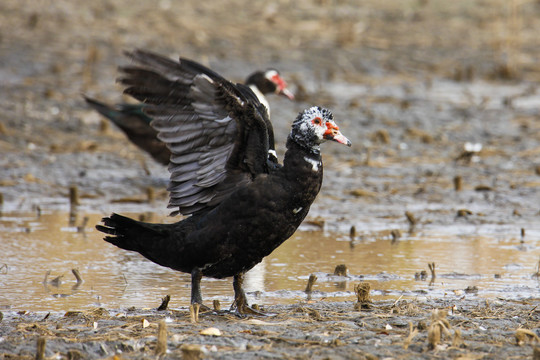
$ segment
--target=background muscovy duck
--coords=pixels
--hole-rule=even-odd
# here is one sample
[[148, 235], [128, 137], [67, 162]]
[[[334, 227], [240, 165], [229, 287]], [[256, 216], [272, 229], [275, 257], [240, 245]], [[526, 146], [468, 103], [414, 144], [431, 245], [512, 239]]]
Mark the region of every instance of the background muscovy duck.
[[[171, 154], [165, 143], [161, 141], [157, 138], [157, 132], [150, 124], [152, 119], [144, 113], [144, 104], [120, 104], [113, 106], [104, 103], [90, 97], [84, 96], [87, 103], [95, 110], [114, 123], [117, 127], [123, 131], [131, 142], [144, 151], [151, 155], [154, 160], [164, 165], [168, 165]], [[287, 84], [276, 69], [268, 69], [265, 71], [257, 71], [248, 76], [245, 83], [254, 93], [257, 97], [260, 103], [264, 105], [268, 111], [268, 115], [270, 118], [270, 107], [265, 95], [274, 93], [288, 98], [294, 101], [294, 94], [287, 88]]]
[[245, 85], [232, 83], [198, 64], [181, 59], [177, 62], [146, 51], [137, 50], [129, 54], [137, 65], [121, 68], [125, 76], [119, 81], [126, 86], [126, 93], [147, 104], [146, 113], [154, 119], [152, 124], [159, 132], [158, 136], [171, 150], [171, 178], [169, 207], [176, 208], [178, 213], [190, 216], [174, 224], [154, 224], [141, 222], [116, 214], [103, 218], [103, 224], [95, 227], [106, 234], [105, 240], [123, 249], [136, 251], [157, 264], [191, 274], [192, 280], [191, 303], [202, 303], [200, 284], [202, 276], [218, 278], [233, 277], [236, 309], [241, 313], [247, 304], [242, 286], [244, 273], [261, 261], [294, 233], [307, 214], [321, 187], [323, 175], [323, 168], [320, 147], [321, 143], [330, 140], [350, 146], [350, 141], [341, 134], [329, 110], [318, 107], [312, 107], [301, 112], [294, 121], [287, 142], [283, 165], [276, 166], [268, 157], [268, 151], [273, 144], [273, 130], [266, 111], [252, 91]]

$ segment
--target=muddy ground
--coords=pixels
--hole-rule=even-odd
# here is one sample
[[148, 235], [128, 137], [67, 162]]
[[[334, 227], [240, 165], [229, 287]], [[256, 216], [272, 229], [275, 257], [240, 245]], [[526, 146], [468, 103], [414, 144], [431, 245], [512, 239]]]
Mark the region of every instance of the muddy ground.
[[482, 303], [465, 301], [451, 302], [440, 300], [426, 302], [401, 300], [361, 306], [351, 302], [327, 302], [303, 303], [287, 306], [272, 306], [263, 309], [276, 316], [239, 318], [232, 315], [200, 314], [198, 323], [193, 323], [187, 311], [161, 311], [146, 309], [111, 310], [99, 308], [92, 311], [48, 315], [44, 313], [16, 314], [3, 319], [1, 348], [5, 359], [35, 357], [38, 338], [46, 339], [46, 357], [75, 359], [108, 357], [141, 359], [155, 356], [158, 345], [160, 321], [166, 325], [166, 351], [165, 358], [197, 359], [202, 357], [228, 359], [400, 359], [408, 358], [423, 359], [524, 359], [532, 357], [535, 332], [527, 329], [538, 325], [537, 304], [527, 301], [495, 301]]
[[[536, 1], [362, 1], [331, 0], [255, 3], [244, 1], [166, 1], [137, 3], [119, 0], [75, 1], [27, 1], [5, 0], [0, 3], [0, 185], [3, 213], [44, 209], [68, 209], [68, 187], [77, 185], [83, 210], [106, 213], [120, 208], [130, 199], [144, 199], [149, 187], [163, 201], [167, 171], [126, 143], [124, 137], [85, 106], [81, 93], [112, 102], [122, 101], [121, 90], [114, 82], [117, 66], [126, 63], [121, 51], [138, 47], [201, 61], [229, 78], [239, 82], [250, 71], [271, 66], [279, 68], [298, 98], [295, 103], [270, 98], [278, 145], [283, 145], [290, 123], [298, 111], [313, 104], [329, 106], [354, 148], [325, 147], [325, 184], [305, 224], [347, 234], [353, 225], [360, 237], [374, 231], [408, 227], [405, 210], [415, 215], [417, 228], [443, 229], [452, 232], [524, 231], [527, 251], [538, 251], [540, 188], [540, 97], [538, 93], [540, 46], [540, 4]], [[64, 313], [6, 312], [0, 325], [0, 351], [4, 358], [34, 358], [39, 336], [46, 339], [45, 357], [67, 358], [146, 357], [155, 354], [157, 325], [164, 318], [168, 329], [167, 357], [178, 357], [186, 346], [195, 345], [202, 356], [213, 358], [432, 358], [503, 359], [532, 357], [540, 326], [539, 295], [524, 299], [469, 299], [449, 303], [443, 299], [382, 301], [356, 311], [353, 303], [315, 302], [265, 308], [273, 317], [239, 319], [233, 316], [202, 314], [199, 323], [191, 324], [187, 310], [159, 312], [143, 309], [97, 309], [93, 311]], [[438, 328], [443, 334], [441, 343], [432, 348], [427, 334], [432, 339]], [[200, 331], [210, 327], [219, 328], [221, 336], [203, 336]], [[432, 310], [444, 311], [432, 319]]]

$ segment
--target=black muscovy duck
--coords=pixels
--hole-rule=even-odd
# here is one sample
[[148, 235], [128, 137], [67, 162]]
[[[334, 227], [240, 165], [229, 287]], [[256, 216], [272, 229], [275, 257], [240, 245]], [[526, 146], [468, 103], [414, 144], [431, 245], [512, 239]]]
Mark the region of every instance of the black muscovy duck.
[[[104, 103], [90, 97], [84, 96], [87, 103], [95, 110], [114, 123], [117, 127], [123, 131], [131, 142], [138, 147], [152, 156], [155, 161], [164, 165], [168, 165], [171, 154], [165, 143], [161, 141], [157, 137], [157, 132], [150, 124], [152, 118], [145, 114], [144, 109], [144, 104], [120, 104], [113, 106]], [[276, 69], [268, 69], [265, 71], [257, 71], [248, 76], [245, 83], [253, 92], [261, 103], [268, 109], [268, 116], [270, 117], [269, 105], [264, 95], [274, 93], [288, 98], [294, 101], [294, 96], [292, 92], [288, 90], [287, 85]], [[181, 61], [188, 62], [192, 62], [182, 58]], [[196, 72], [196, 67], [192, 69]]]
[[103, 224], [95, 227], [106, 234], [105, 240], [123, 249], [136, 251], [155, 263], [190, 274], [192, 278], [191, 303], [202, 303], [200, 284], [202, 276], [218, 278], [234, 277], [235, 306], [242, 313], [247, 303], [242, 286], [244, 273], [256, 265], [293, 234], [306, 216], [321, 187], [323, 175], [323, 167], [320, 149], [320, 144], [328, 140], [351, 146], [350, 141], [341, 134], [329, 110], [315, 106], [301, 112], [294, 121], [287, 142], [283, 165], [277, 164], [269, 152], [273, 147], [273, 131], [266, 110], [249, 87], [241, 84], [234, 84], [199, 64], [184, 60], [174, 61], [146, 51], [138, 50], [128, 54], [136, 64], [121, 68], [124, 75], [119, 81], [126, 86], [125, 92], [146, 104], [145, 111], [151, 118], [160, 140], [167, 144], [172, 154], [170, 161], [170, 196], [169, 207], [176, 209], [175, 213], [189, 216], [174, 224], [156, 224], [141, 222], [116, 214], [102, 219]]

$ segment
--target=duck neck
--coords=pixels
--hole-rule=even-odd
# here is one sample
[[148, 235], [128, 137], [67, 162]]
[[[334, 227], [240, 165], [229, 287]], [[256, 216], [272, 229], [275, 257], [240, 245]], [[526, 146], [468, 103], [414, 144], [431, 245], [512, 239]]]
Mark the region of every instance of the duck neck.
[[253, 92], [256, 96], [261, 104], [265, 106], [268, 114], [268, 117], [270, 117], [270, 107], [268, 102], [265, 96], [255, 84], [249, 84], [248, 86]]
[[301, 151], [320, 157], [320, 144], [313, 144], [309, 142], [303, 137], [299, 136], [295, 136], [292, 132], [288, 137], [286, 146], [288, 150], [290, 147], [294, 149], [296, 144], [297, 151], [301, 149]]
[[309, 147], [302, 146], [289, 137], [287, 144], [287, 150], [284, 157], [283, 166], [281, 173], [288, 183], [291, 188], [291, 193], [290, 202], [301, 208], [305, 212], [303, 216], [307, 213], [311, 204], [315, 199], [322, 185], [323, 171], [323, 166], [320, 152], [316, 149]]
[[310, 177], [322, 177], [322, 160], [319, 145], [312, 146], [308, 146], [302, 143], [299, 143], [293, 136], [289, 136], [286, 144], [287, 150], [284, 157], [284, 166], [286, 170], [302, 176]]

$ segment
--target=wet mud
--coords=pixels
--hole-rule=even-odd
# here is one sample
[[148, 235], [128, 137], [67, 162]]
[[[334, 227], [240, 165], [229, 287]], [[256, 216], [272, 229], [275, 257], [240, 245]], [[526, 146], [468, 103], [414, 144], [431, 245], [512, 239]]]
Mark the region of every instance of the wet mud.
[[[144, 358], [152, 356], [195, 358], [418, 358], [507, 359], [540, 358], [539, 342], [540, 170], [539, 56], [540, 6], [536, 1], [365, 1], [283, 1], [256, 5], [240, 0], [223, 3], [190, 1], [134, 3], [121, 0], [35, 2], [8, 0], [0, 2], [0, 252], [0, 282], [1, 292], [0, 352], [4, 358], [110, 358]], [[267, 294], [280, 290], [293, 292], [255, 299], [264, 311], [276, 316], [239, 318], [229, 314], [201, 313], [197, 324], [191, 321], [188, 307], [170, 280], [139, 307], [121, 298], [100, 302], [98, 286], [123, 281], [121, 271], [89, 280], [92, 264], [100, 269], [117, 262], [134, 273], [150, 274], [156, 270], [123, 253], [93, 248], [99, 237], [92, 229], [98, 218], [113, 211], [143, 216], [150, 221], [175, 221], [167, 216], [167, 170], [126, 142], [125, 137], [85, 105], [81, 93], [113, 103], [127, 100], [116, 83], [117, 66], [127, 63], [121, 51], [139, 47], [203, 62], [230, 79], [241, 81], [249, 71], [272, 66], [278, 68], [297, 97], [296, 103], [274, 97], [269, 99], [279, 154], [295, 113], [314, 104], [331, 107], [343, 133], [354, 143], [350, 150], [324, 144], [324, 187], [300, 231], [310, 249], [329, 238], [366, 255], [348, 264], [350, 279], [345, 289], [328, 289], [334, 264], [314, 269], [307, 264], [300, 280], [278, 282]], [[49, 264], [64, 263], [62, 270], [19, 260], [47, 248]], [[356, 305], [356, 286], [367, 281], [371, 284], [371, 301]], [[69, 300], [85, 294], [94, 300], [74, 305], [50, 305], [54, 294]], [[318, 275], [311, 301], [303, 291], [311, 273]], [[429, 289], [429, 262], [435, 264], [439, 284]], [[171, 294], [171, 310], [155, 311], [164, 295]], [[84, 245], [95, 252], [83, 261], [73, 261], [75, 251], [84, 253]], [[52, 270], [45, 285], [65, 274], [58, 287], [41, 285], [47, 270]], [[128, 295], [138, 304], [151, 284]], [[83, 281], [80, 287], [71, 271], [78, 268]], [[63, 224], [49, 220], [55, 213], [61, 213]], [[336, 263], [349, 250], [338, 249]], [[416, 271], [427, 280], [413, 280]], [[208, 289], [231, 286], [212, 283]], [[383, 279], [398, 274], [395, 283]], [[269, 272], [278, 273], [279, 266], [270, 266]], [[330, 252], [326, 248], [316, 256], [323, 257]]]
[[[465, 359], [521, 359], [532, 358], [534, 345], [539, 335], [528, 329], [537, 325], [537, 305], [529, 301], [447, 301], [443, 300], [423, 301], [399, 300], [393, 301], [380, 301], [375, 304], [352, 302], [304, 302], [296, 304], [262, 307], [270, 316], [239, 318], [232, 314], [201, 313], [197, 322], [192, 321], [189, 312], [179, 311], [132, 308], [121, 311], [99, 308], [89, 311], [58, 313], [19, 313], [4, 317], [1, 335], [4, 340], [2, 346], [6, 358], [35, 358], [39, 338], [46, 341], [44, 356], [73, 359], [92, 358], [140, 359], [154, 357], [194, 359], [205, 358], [234, 359], [277, 358], [294, 359], [399, 359], [403, 358], [434, 359], [460, 358]], [[166, 335], [159, 335], [159, 327], [166, 327]]]

